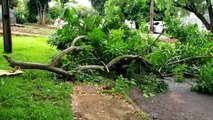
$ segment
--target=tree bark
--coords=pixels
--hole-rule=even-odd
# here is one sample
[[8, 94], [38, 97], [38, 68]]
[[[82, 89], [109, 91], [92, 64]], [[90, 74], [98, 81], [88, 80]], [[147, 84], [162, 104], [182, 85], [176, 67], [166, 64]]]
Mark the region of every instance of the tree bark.
[[35, 69], [44, 70], [56, 73], [57, 74], [59, 74], [64, 76], [68, 76], [69, 74], [68, 72], [63, 70], [59, 68], [58, 68], [48, 65], [38, 63], [34, 63], [20, 62], [13, 61], [11, 58], [5, 55], [4, 56], [4, 57], [10, 65], [11, 67], [15, 67], [23, 69]]
[[139, 29], [140, 27], [139, 23], [137, 22], [135, 22], [136, 29]]
[[40, 2], [37, 2], [36, 7], [37, 5], [37, 10], [39, 18], [39, 24], [43, 26], [46, 24], [46, 13], [47, 5], [44, 5], [44, 8]]
[[184, 5], [179, 4], [181, 3], [175, 2], [174, 1], [174, 6], [184, 9], [195, 14], [202, 22], [206, 28], [208, 30], [212, 32], [213, 34], [213, 12], [211, 0], [206, 0], [208, 7], [208, 9], [210, 21], [209, 23], [206, 18], [205, 19], [204, 15], [199, 12], [196, 8], [194, 4], [195, 3], [189, 3], [191, 4], [187, 6], [186, 4], [186, 6]]
[[[78, 36], [72, 42], [70, 47], [62, 51], [52, 59], [52, 61], [48, 64], [34, 63], [20, 62], [14, 61], [9, 57], [5, 55], [4, 56], [4, 57], [7, 61], [11, 67], [19, 68], [24, 69], [36, 69], [48, 71], [53, 72], [57, 74], [61, 75], [66, 78], [74, 77], [74, 76], [70, 74], [70, 71], [66, 71], [60, 68], [55, 67], [58, 61], [65, 55], [66, 55], [72, 51], [77, 49], [80, 46], [75, 46], [76, 42], [77, 42], [81, 39], [88, 37], [86, 36]], [[141, 57], [142, 56], [134, 55], [122, 55], [124, 56], [119, 56], [113, 59], [106, 65], [106, 64], [102, 62], [104, 64], [102, 65], [88, 65], [82, 66], [76, 69], [77, 68], [73, 68], [77, 71], [75, 72], [79, 72], [87, 70], [99, 70], [106, 71], [109, 73], [111, 68], [115, 65], [123, 61], [124, 60], [137, 60], [144, 63], [144, 66], [154, 73], [161, 77], [163, 76], [159, 73], [161, 72], [156, 72], [156, 70], [152, 69], [152, 65]]]
[[196, 59], [212, 59], [213, 57], [213, 56], [194, 56], [196, 57], [192, 57], [184, 58], [184, 59], [173, 62], [172, 62], [167, 65], [171, 65], [180, 63], [191, 60]]
[[55, 66], [58, 61], [65, 55], [78, 48], [75, 46], [75, 45], [78, 40], [88, 37], [86, 36], [79, 36], [75, 38], [71, 44], [72, 45], [68, 48], [64, 50], [52, 59], [51, 63], [50, 64], [51, 66]]
[[150, 5], [150, 33], [153, 34], [154, 32], [154, 0], [151, 0]]
[[2, 3], [2, 15], [3, 27], [3, 31], [4, 47], [4, 52], [7, 53], [11, 53], [12, 51], [12, 45], [11, 30], [10, 18], [9, 9], [9, 1], [7, 0], [3, 0]]

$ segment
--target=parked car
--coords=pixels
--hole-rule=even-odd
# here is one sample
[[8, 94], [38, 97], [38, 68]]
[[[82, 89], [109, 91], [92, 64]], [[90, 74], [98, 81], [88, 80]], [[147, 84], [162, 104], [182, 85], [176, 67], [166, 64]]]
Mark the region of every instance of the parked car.
[[[161, 33], [163, 30], [164, 29], [166, 28], [163, 22], [161, 21], [154, 21], [154, 33]], [[148, 22], [147, 25], [149, 28], [150, 30], [150, 22]]]

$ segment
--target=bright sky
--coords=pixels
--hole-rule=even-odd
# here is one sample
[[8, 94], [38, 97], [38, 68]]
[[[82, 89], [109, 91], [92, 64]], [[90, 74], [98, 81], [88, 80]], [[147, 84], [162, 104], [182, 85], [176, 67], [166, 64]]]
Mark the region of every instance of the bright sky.
[[89, 0], [77, 0], [80, 5], [84, 5], [85, 6], [91, 7], [91, 2], [90, 4]]
[[[91, 7], [91, 2], [90, 4], [89, 0], [77, 0], [78, 4], [81, 5], [89, 7]], [[56, 3], [57, 2], [51, 2], [49, 3], [50, 7], [54, 6]]]

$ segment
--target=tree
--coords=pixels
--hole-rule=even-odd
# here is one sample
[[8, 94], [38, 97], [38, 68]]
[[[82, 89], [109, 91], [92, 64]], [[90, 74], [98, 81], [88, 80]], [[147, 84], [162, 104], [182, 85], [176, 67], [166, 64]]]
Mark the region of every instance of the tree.
[[29, 14], [31, 13], [35, 15], [38, 15], [39, 17], [39, 21], [41, 25], [45, 25], [46, 18], [45, 20], [46, 16], [46, 13], [48, 9], [48, 2], [52, 0], [30, 0], [28, 3]]
[[[9, 7], [12, 8], [17, 7], [18, 3], [18, 0], [9, 0]], [[0, 4], [2, 4], [2, 0], [0, 0]]]
[[4, 47], [4, 52], [7, 53], [11, 53], [12, 51], [12, 46], [11, 31], [10, 21], [9, 8], [9, 4], [8, 0], [4, 0], [2, 3], [2, 16], [3, 20], [2, 18], [3, 24], [3, 31]]
[[105, 13], [104, 12], [104, 4], [105, 4], [107, 0], [90, 0], [92, 7], [96, 10], [101, 14]]
[[[159, 8], [165, 8], [168, 10], [166, 11], [171, 11], [171, 9], [179, 8], [187, 11], [190, 12], [194, 13], [202, 22], [206, 28], [206, 29], [211, 31], [213, 34], [213, 0], [175, 0], [177, 1], [171, 0], [158, 0], [156, 1]], [[208, 15], [209, 14], [207, 19], [204, 15], [207, 11]], [[209, 17], [209, 21], [208, 19]]]
[[154, 18], [153, 20], [154, 16], [154, 0], [151, 0], [150, 7], [150, 33], [152, 33], [153, 35], [154, 31], [154, 24], [153, 26], [154, 22], [153, 24]]
[[[108, 0], [106, 3], [105, 8], [105, 12], [106, 12], [108, 8], [110, 12], [111, 11], [113, 10], [110, 10], [112, 6], [116, 6], [120, 8], [125, 17], [125, 19], [130, 20], [132, 20], [136, 22], [136, 28], [139, 28], [140, 23], [143, 21], [149, 21], [150, 17], [150, 0], [133, 0], [135, 1], [129, 0], [124, 0], [126, 1], [120, 0]], [[159, 10], [160, 9], [155, 9], [154, 14], [155, 12], [154, 20], [162, 20], [163, 16], [164, 16], [164, 12], [162, 11], [165, 9]]]
[[82, 18], [86, 18], [91, 15], [94, 14], [96, 14], [98, 12], [93, 9], [93, 8], [80, 5], [75, 7], [76, 13], [78, 16], [78, 17], [82, 19]]

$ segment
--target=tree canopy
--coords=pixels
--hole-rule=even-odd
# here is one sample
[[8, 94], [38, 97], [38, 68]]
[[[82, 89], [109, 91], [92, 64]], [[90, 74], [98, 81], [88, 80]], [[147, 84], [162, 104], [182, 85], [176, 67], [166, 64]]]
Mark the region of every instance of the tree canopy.
[[[177, 1], [171, 0], [156, 0], [157, 4], [160, 9], [167, 9], [167, 11], [171, 11], [172, 9], [179, 8], [187, 11], [190, 12], [194, 13], [202, 22], [205, 25], [206, 29], [211, 31], [212, 33], [213, 31], [213, 0], [175, 0]], [[208, 18], [206, 18], [205, 13], [208, 13]]]
[[90, 0], [91, 3], [93, 8], [99, 12], [101, 14], [105, 13], [104, 12], [104, 5], [107, 0]]
[[[128, 20], [132, 20], [136, 22], [136, 28], [138, 28], [140, 23], [143, 21], [149, 21], [150, 15], [150, 11], [149, 9], [150, 5], [150, 1], [148, 0], [133, 0], [135, 1], [129, 0], [124, 0], [126, 1], [120, 0], [108, 0], [105, 5], [105, 14], [109, 14], [110, 10], [112, 13], [113, 7], [119, 7], [119, 8], [124, 16], [124, 18]], [[164, 15], [164, 12], [161, 12], [165, 9], [160, 10], [156, 8], [154, 12], [155, 12], [154, 20], [162, 20]]]
[[[13, 8], [17, 6], [18, 4], [18, 0], [9, 0], [9, 4], [10, 8]], [[0, 0], [0, 4], [2, 4], [2, 0]]]
[[39, 16], [40, 24], [45, 25], [45, 18], [48, 7], [48, 2], [50, 2], [50, 0], [29, 0], [28, 4], [29, 14], [35, 16], [39, 15], [37, 16]]

